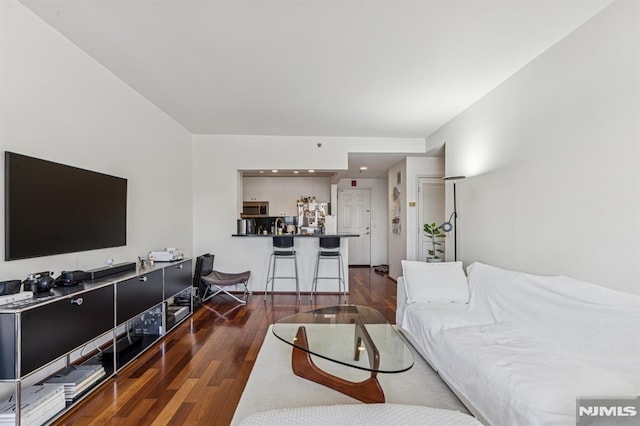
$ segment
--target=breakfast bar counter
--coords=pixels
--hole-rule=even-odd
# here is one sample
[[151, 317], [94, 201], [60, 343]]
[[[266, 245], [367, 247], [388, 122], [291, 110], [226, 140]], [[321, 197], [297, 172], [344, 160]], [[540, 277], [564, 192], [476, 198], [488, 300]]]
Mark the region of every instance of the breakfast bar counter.
[[338, 233], [336, 234], [232, 234], [233, 237], [260, 237], [264, 238], [266, 237], [270, 238], [276, 236], [290, 236], [296, 238], [316, 238], [339, 237], [343, 238], [352, 237], [359, 237], [359, 234], [343, 233]]
[[[348, 293], [349, 286], [348, 267], [349, 263], [348, 256], [348, 238], [357, 238], [360, 234], [338, 233], [336, 234], [285, 234], [281, 235], [271, 234], [232, 234], [238, 241], [242, 241], [243, 252], [252, 258], [251, 267], [252, 276], [248, 286], [252, 292], [264, 292], [267, 278], [270, 256], [273, 251], [272, 238], [279, 236], [289, 236], [294, 237], [294, 248], [296, 252], [300, 293], [306, 294], [310, 293], [316, 262], [316, 257], [319, 250], [319, 242], [320, 238], [341, 237], [340, 252], [343, 258], [345, 287]], [[275, 279], [274, 292], [279, 293], [295, 293], [295, 279]], [[317, 288], [317, 293], [339, 293], [338, 280], [320, 279]], [[322, 260], [320, 264], [319, 276], [338, 276], [338, 261], [328, 261]], [[279, 260], [277, 266], [277, 276], [294, 276], [294, 262], [290, 260]]]

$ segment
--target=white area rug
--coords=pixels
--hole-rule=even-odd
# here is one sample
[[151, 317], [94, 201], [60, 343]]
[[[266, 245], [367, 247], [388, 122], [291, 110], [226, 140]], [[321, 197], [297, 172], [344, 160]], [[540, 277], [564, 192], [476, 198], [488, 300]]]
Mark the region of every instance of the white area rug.
[[[291, 369], [291, 347], [274, 336], [269, 328], [246, 386], [236, 410], [231, 425], [237, 425], [247, 416], [261, 411], [285, 408], [341, 404], [363, 404], [357, 400], [321, 385], [296, 376]], [[464, 413], [469, 413], [466, 409], [438, 376], [417, 352], [414, 351], [415, 365], [406, 372], [394, 374], [378, 374], [378, 379], [384, 391], [387, 403], [417, 405], [454, 410]], [[326, 371], [349, 380], [359, 381], [367, 378], [369, 373], [314, 357], [315, 364]]]

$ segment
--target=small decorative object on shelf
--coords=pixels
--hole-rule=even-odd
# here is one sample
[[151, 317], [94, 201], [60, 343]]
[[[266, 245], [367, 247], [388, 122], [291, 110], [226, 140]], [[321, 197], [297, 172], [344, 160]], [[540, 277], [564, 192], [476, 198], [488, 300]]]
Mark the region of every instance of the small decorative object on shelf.
[[159, 305], [144, 313], [134, 320], [133, 330], [136, 335], [162, 335], [162, 309]]

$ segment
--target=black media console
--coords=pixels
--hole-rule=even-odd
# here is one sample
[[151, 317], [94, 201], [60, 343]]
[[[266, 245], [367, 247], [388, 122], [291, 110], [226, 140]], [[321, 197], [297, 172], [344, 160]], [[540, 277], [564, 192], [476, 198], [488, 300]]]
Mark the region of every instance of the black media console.
[[[106, 373], [105, 378], [96, 383], [90, 390], [95, 390], [100, 383], [112, 376], [147, 349], [193, 312], [192, 291], [192, 260], [185, 260], [167, 263], [157, 263], [144, 269], [136, 268], [136, 264], [118, 264], [107, 269], [111, 274], [105, 276], [103, 269], [93, 271], [100, 277], [75, 286], [55, 288], [49, 297], [37, 298], [23, 305], [0, 305], [0, 402], [10, 397], [19, 402], [26, 388], [44, 381], [51, 370], [80, 364], [102, 364]], [[16, 409], [16, 424], [20, 423], [20, 409]], [[83, 396], [67, 404], [67, 409], [83, 398]], [[47, 423], [63, 414], [66, 409], [49, 419]], [[98, 346], [102, 347], [102, 353], [95, 353]], [[175, 314], [178, 310], [181, 314], [178, 319]], [[189, 301], [184, 312], [185, 300]]]

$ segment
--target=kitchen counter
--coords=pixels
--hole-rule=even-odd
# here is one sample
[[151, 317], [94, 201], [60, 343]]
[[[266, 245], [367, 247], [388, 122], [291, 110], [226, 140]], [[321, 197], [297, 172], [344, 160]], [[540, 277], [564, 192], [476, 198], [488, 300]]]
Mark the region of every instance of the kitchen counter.
[[286, 236], [291, 236], [297, 238], [315, 238], [338, 237], [342, 237], [346, 238], [351, 237], [359, 237], [359, 234], [343, 233], [336, 234], [284, 234], [280, 235], [274, 234], [232, 234], [233, 237], [263, 237]]
[[[272, 234], [232, 234], [234, 243], [238, 251], [243, 252], [243, 259], [250, 259], [245, 269], [251, 269], [251, 278], [249, 282], [249, 290], [262, 293], [265, 289], [270, 257], [273, 251], [272, 242], [272, 237], [281, 236], [294, 236], [294, 247], [296, 252], [300, 290], [304, 294], [310, 293], [316, 262], [316, 258], [319, 248], [319, 240], [323, 238], [336, 237], [341, 237], [340, 252], [343, 256], [345, 285], [347, 292], [349, 288], [348, 271], [349, 238], [359, 237], [360, 234], [342, 233], [334, 234], [315, 234], [311, 235], [297, 234], [293, 235], [287, 234], [280, 235]], [[289, 279], [276, 279], [273, 292], [280, 293], [290, 293], [295, 292], [295, 280]], [[320, 279], [317, 288], [318, 293], [338, 293], [338, 280]], [[319, 276], [337, 276], [337, 261], [321, 261]], [[294, 276], [294, 262], [280, 259], [277, 266], [278, 276]], [[337, 298], [336, 303], [342, 303]], [[235, 269], [241, 270], [242, 266]]]

